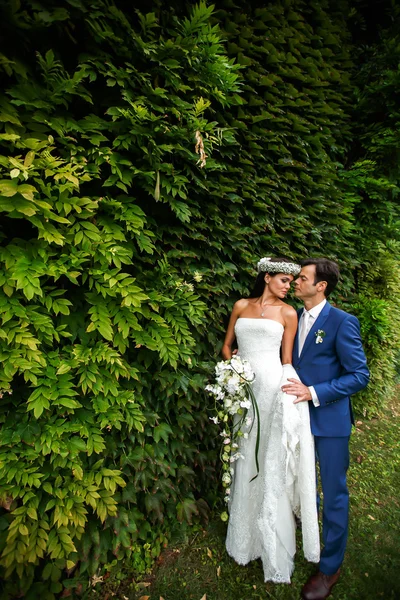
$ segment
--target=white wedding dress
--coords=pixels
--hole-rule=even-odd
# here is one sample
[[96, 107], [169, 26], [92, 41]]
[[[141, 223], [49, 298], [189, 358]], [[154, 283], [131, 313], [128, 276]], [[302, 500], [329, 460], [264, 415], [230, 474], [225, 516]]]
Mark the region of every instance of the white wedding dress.
[[[303, 550], [306, 559], [312, 562], [319, 562], [320, 548], [316, 500], [316, 481], [314, 443], [310, 429], [309, 410], [306, 402], [293, 404], [294, 397], [283, 393], [281, 387], [289, 377], [299, 378], [291, 365], [282, 365], [280, 359], [280, 349], [284, 328], [279, 322], [269, 319], [239, 318], [234, 326], [240, 356], [250, 362], [256, 377], [252, 385], [259, 409], [260, 419], [259, 476], [250, 482], [256, 473], [255, 452], [257, 430], [256, 421], [247, 439], [240, 438], [240, 451], [245, 457], [234, 463], [234, 472], [228, 508], [230, 513], [226, 543], [227, 551], [240, 565], [261, 557], [264, 573], [264, 580], [288, 584], [293, 570], [296, 546], [295, 535], [296, 525], [294, 515], [301, 519]], [[250, 408], [248, 415], [253, 416]]]

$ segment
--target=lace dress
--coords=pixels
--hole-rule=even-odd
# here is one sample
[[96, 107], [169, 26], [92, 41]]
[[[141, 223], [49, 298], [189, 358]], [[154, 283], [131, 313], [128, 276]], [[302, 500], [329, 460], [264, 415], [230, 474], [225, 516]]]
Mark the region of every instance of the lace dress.
[[316, 482], [314, 445], [309, 422], [309, 410], [306, 402], [293, 404], [294, 397], [283, 393], [281, 387], [289, 377], [299, 378], [291, 365], [282, 365], [280, 359], [280, 348], [284, 328], [279, 322], [268, 319], [238, 318], [235, 329], [240, 357], [249, 360], [256, 375], [253, 388], [259, 409], [260, 419], [259, 476], [250, 482], [256, 472], [255, 462], [256, 426], [255, 423], [247, 439], [241, 438], [240, 449], [245, 458], [234, 463], [234, 471], [229, 507], [230, 515], [226, 543], [227, 552], [241, 565], [261, 557], [264, 573], [264, 580], [289, 584], [294, 565], [295, 545], [295, 515], [301, 519], [304, 555], [310, 562], [319, 562], [320, 548], [316, 501]]

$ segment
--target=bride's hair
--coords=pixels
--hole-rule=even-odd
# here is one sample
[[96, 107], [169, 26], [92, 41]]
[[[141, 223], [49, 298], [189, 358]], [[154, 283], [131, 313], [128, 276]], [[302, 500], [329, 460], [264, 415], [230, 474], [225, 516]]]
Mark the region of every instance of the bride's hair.
[[[268, 271], [261, 271], [258, 275], [255, 282], [254, 286], [251, 292], [247, 298], [259, 298], [263, 294], [265, 286], [265, 282], [264, 278], [266, 273], [267, 273], [272, 277], [278, 274], [276, 273], [268, 273]], [[273, 262], [293, 263], [293, 261], [289, 259], [281, 257], [272, 257], [269, 259]]]

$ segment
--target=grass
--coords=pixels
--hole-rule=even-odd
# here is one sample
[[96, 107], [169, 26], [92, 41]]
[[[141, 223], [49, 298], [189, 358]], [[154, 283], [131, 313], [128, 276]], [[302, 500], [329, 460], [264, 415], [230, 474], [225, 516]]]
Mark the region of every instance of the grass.
[[[341, 577], [331, 596], [333, 600], [390, 600], [400, 598], [400, 405], [398, 400], [378, 419], [371, 421], [358, 421], [351, 439], [351, 451], [352, 459], [348, 477], [351, 503], [349, 540]], [[225, 552], [224, 544], [226, 525], [216, 517], [206, 529], [199, 529], [191, 538], [176, 544], [164, 552], [150, 577], [141, 583], [117, 589], [101, 597], [122, 600], [224, 600], [296, 600], [300, 598], [301, 587], [315, 567], [304, 560], [299, 539], [295, 571], [291, 585], [264, 584], [261, 563], [257, 560], [245, 567], [237, 565]]]

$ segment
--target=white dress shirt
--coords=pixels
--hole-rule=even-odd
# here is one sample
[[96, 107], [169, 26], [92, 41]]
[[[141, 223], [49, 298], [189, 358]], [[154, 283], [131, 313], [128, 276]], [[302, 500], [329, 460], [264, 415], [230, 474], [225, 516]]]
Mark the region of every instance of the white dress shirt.
[[[308, 334], [325, 305], [327, 301], [325, 299], [315, 306], [311, 308], [308, 312], [309, 316], [307, 327], [307, 332], [306, 338]], [[319, 407], [320, 403], [317, 395], [313, 386], [308, 386], [308, 388], [312, 397], [312, 400], [315, 407]], [[304, 309], [300, 319], [302, 319], [306, 309]], [[299, 355], [302, 349], [299, 348]]]

